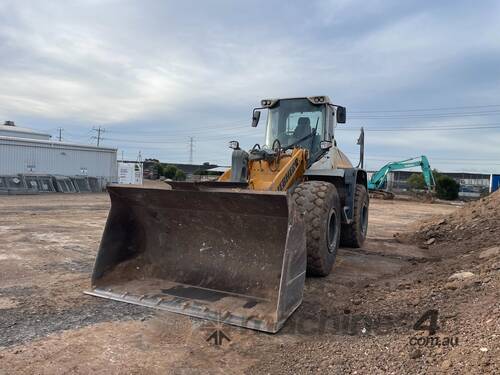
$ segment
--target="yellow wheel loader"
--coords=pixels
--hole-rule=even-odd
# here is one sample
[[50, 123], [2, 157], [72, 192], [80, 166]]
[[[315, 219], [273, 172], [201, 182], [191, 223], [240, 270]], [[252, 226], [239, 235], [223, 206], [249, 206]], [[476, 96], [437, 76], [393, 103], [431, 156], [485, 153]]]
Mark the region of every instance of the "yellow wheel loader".
[[367, 176], [364, 170], [353, 166], [345, 155], [337, 148], [334, 133], [337, 123], [345, 123], [346, 111], [344, 107], [334, 104], [325, 96], [261, 100], [261, 107], [253, 109], [252, 126], [257, 126], [262, 110], [268, 111], [265, 140], [262, 145], [257, 144], [248, 152], [240, 149], [238, 141], [229, 142], [233, 150], [231, 168], [215, 182], [168, 182], [171, 189], [113, 185], [108, 187], [111, 200], [111, 207], [92, 275], [92, 289], [87, 294], [269, 332], [277, 332], [301, 302], [306, 273], [312, 276], [325, 276], [330, 273], [339, 245], [355, 247], [361, 246], [367, 234], [368, 212]]

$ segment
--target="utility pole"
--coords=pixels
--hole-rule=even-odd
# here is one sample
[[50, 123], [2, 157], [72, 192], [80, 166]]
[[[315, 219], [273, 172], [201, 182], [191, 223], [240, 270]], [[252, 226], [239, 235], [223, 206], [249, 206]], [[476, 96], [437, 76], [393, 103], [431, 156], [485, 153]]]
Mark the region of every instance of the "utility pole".
[[193, 137], [189, 137], [189, 164], [193, 164]]
[[62, 132], [63, 130], [60, 126], [58, 129], [59, 134], [58, 132], [58, 141], [61, 142], [62, 140]]
[[96, 128], [94, 127], [92, 130], [97, 132], [97, 136], [93, 136], [92, 138], [97, 140], [97, 147], [101, 146], [100, 145], [100, 140], [101, 142], [102, 138], [101, 134], [105, 132], [105, 129], [100, 126]]

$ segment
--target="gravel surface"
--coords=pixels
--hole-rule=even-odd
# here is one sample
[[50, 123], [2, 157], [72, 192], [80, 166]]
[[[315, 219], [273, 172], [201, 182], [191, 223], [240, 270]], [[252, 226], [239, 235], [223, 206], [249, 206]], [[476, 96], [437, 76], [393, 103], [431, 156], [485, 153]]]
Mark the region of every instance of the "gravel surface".
[[[405, 201], [371, 201], [369, 239], [362, 250], [340, 249], [332, 274], [325, 278], [308, 278], [306, 283], [303, 303], [278, 334], [272, 335], [234, 327], [216, 325], [212, 323], [87, 296], [82, 292], [89, 288], [90, 275], [109, 206], [107, 195], [55, 195], [32, 197], [0, 197], [0, 364], [0, 374], [61, 374], [65, 373], [102, 374], [208, 374], [231, 373], [264, 374], [391, 374], [414, 373], [499, 374], [500, 267], [497, 196], [459, 208], [447, 205]], [[437, 310], [437, 331], [430, 336], [427, 319], [417, 331], [413, 325], [429, 310]], [[218, 346], [206, 340], [215, 329], [221, 329], [230, 338]]]

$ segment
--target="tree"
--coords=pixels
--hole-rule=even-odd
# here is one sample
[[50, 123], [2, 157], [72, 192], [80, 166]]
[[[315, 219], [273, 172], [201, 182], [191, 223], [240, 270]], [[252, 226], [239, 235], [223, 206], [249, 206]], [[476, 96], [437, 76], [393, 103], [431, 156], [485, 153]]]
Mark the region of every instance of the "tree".
[[160, 176], [164, 176], [164, 170], [165, 166], [163, 164], [159, 163], [157, 165], [158, 171], [158, 175]]
[[182, 170], [178, 169], [177, 170], [175, 174], [174, 179], [174, 180], [179, 181], [184, 181], [186, 180], [186, 176], [184, 172]]
[[407, 182], [410, 189], [411, 190], [424, 190], [426, 187], [425, 181], [422, 173], [414, 173], [408, 178]]
[[459, 188], [460, 185], [452, 178], [446, 175], [439, 175], [435, 178], [436, 180], [436, 193], [438, 198], [448, 200], [454, 200], [458, 198]]
[[163, 167], [163, 176], [168, 179], [174, 180], [177, 172], [178, 171], [177, 167], [176, 167], [172, 165], [167, 165]]

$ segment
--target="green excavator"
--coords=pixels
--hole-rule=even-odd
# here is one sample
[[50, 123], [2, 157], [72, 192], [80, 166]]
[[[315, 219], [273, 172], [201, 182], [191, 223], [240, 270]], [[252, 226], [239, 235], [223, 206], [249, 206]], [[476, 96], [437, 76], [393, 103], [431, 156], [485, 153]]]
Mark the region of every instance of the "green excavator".
[[394, 199], [394, 195], [392, 192], [383, 189], [386, 182], [388, 173], [392, 171], [406, 169], [416, 167], [421, 167], [425, 183], [428, 191], [433, 191], [435, 187], [435, 180], [428, 159], [424, 154], [422, 156], [394, 162], [389, 162], [373, 174], [368, 182], [368, 189], [371, 197], [375, 198], [390, 199]]

